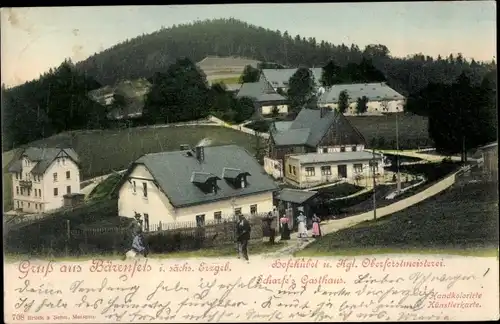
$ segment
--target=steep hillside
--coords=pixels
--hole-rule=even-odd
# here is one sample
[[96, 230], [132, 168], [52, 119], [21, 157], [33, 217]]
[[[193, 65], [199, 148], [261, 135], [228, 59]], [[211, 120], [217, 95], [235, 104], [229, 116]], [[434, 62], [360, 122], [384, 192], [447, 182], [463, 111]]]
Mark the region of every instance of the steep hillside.
[[362, 50], [357, 46], [335, 45], [322, 41], [318, 43], [314, 37], [306, 38], [299, 35], [292, 37], [287, 32], [274, 31], [251, 25], [235, 19], [218, 19], [209, 21], [199, 21], [192, 24], [175, 26], [129, 40], [96, 54], [77, 64], [78, 68], [84, 70], [102, 84], [113, 84], [119, 80], [149, 77], [156, 72], [165, 71], [168, 65], [180, 57], [189, 57], [192, 61], [197, 62], [210, 55], [243, 57], [266, 62], [274, 62], [289, 66], [303, 66], [316, 67], [324, 65], [330, 58], [343, 67], [351, 62], [359, 62], [363, 56], [372, 58], [375, 66], [385, 74], [389, 84], [394, 88], [406, 95], [417, 91], [426, 86], [429, 81], [440, 82], [451, 82], [464, 70], [468, 71], [477, 82], [492, 68], [492, 64], [479, 64], [475, 62], [466, 62], [461, 55], [435, 59], [420, 54], [407, 58], [393, 58], [385, 45], [371, 45]]

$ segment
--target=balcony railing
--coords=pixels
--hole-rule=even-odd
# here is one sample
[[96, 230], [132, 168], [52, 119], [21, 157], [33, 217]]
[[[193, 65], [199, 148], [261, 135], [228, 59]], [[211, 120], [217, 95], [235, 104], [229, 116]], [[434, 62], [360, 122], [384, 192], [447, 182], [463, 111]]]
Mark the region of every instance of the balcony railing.
[[32, 181], [30, 180], [20, 180], [19, 183], [20, 186], [23, 187], [28, 187], [28, 188], [32, 187]]

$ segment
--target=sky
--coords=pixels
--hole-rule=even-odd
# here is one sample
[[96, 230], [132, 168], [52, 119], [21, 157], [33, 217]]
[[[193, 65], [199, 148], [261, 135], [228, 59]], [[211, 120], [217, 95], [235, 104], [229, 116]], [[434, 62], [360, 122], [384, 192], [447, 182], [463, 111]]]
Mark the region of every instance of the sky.
[[64, 59], [70, 57], [75, 63], [127, 39], [153, 32], [163, 27], [200, 20], [231, 17], [274, 30], [286, 31], [293, 36], [315, 37], [317, 41], [325, 40], [337, 44], [357, 44], [361, 49], [370, 44], [384, 44], [389, 48], [391, 55], [401, 57], [412, 54], [421, 53], [435, 57], [461, 53], [465, 58], [490, 61], [496, 56], [496, 5], [494, 1], [459, 1], [419, 2], [409, 2], [347, 3], [263, 4], [148, 6], [84, 7], [1, 8], [1, 31], [2, 83], [11, 86], [35, 79], [50, 68], [58, 66]]

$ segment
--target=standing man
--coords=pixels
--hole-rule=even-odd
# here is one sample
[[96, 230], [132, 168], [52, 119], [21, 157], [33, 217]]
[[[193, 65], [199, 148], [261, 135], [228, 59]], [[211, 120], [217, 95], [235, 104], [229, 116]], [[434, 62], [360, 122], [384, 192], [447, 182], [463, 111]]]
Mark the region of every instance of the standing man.
[[243, 257], [247, 262], [249, 261], [248, 254], [248, 242], [250, 238], [251, 227], [249, 222], [248, 221], [244, 216], [240, 214], [239, 217], [239, 221], [236, 226], [237, 232], [238, 252], [240, 257]]
[[277, 225], [277, 219], [275, 215], [271, 212], [270, 211], [268, 215], [269, 221], [270, 238], [269, 242], [274, 245], [275, 241]]

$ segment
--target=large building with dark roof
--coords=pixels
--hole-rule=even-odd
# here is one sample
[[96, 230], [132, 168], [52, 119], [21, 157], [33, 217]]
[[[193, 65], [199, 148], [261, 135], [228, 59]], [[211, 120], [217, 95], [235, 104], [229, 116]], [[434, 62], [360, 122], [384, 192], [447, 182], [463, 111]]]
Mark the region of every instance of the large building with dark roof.
[[406, 98], [402, 95], [383, 82], [381, 83], [369, 83], [347, 84], [336, 84], [327, 89], [318, 97], [318, 105], [321, 107], [326, 107], [334, 109], [338, 108], [340, 94], [344, 91], [348, 96], [348, 107], [345, 113], [349, 115], [357, 114], [357, 100], [363, 97], [367, 97], [367, 109], [366, 113], [371, 114], [377, 114], [403, 112]]
[[155, 229], [161, 224], [180, 222], [197, 222], [199, 226], [210, 221], [230, 218], [239, 213], [247, 215], [270, 212], [273, 208], [273, 192], [279, 189], [271, 177], [267, 175], [255, 158], [245, 149], [235, 145], [225, 145], [221, 146], [201, 146], [191, 149], [183, 146], [180, 151], [147, 154], [134, 161], [128, 169], [117, 189], [119, 216], [134, 217], [136, 213], [141, 214], [145, 231]]
[[60, 208], [64, 206], [64, 196], [76, 194], [80, 193], [80, 182], [79, 159], [77, 154], [73, 149], [67, 148], [45, 148], [29, 147], [21, 152], [18, 158], [14, 159], [11, 163], [8, 169], [12, 176], [13, 204], [16, 211], [27, 213], [40, 213]]
[[[360, 132], [349, 122], [345, 116], [337, 111], [326, 108], [311, 109], [303, 108], [293, 121], [283, 122], [275, 122], [270, 130], [269, 145], [267, 155], [264, 159], [264, 165], [266, 172], [276, 178], [281, 178], [299, 187], [306, 187], [339, 180], [354, 179], [356, 173], [363, 173], [363, 177], [367, 177], [367, 165], [373, 156], [364, 152], [366, 141]], [[382, 156], [376, 155], [375, 159], [382, 166]], [[377, 172], [383, 174], [383, 168]]]

